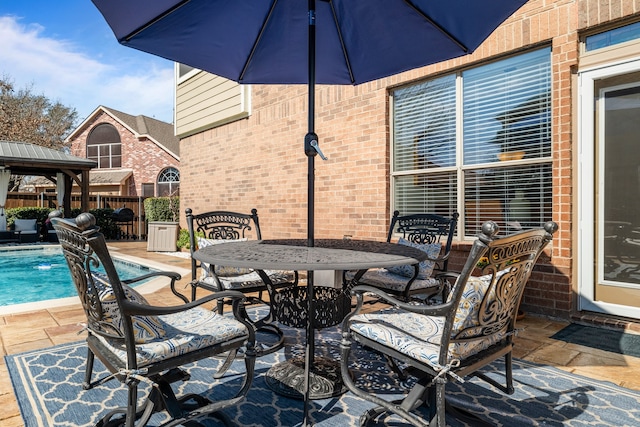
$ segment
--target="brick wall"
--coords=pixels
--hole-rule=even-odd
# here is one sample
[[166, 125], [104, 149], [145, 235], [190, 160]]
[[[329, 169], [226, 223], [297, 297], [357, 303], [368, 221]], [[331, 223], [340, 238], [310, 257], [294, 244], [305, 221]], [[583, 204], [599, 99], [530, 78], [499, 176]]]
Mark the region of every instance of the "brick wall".
[[141, 195], [141, 187], [143, 183], [156, 183], [159, 173], [167, 167], [174, 167], [179, 169], [180, 162], [147, 138], [138, 138], [126, 127], [106, 113], [99, 113], [94, 119], [86, 123], [85, 127], [72, 142], [71, 149], [71, 154], [80, 157], [86, 157], [86, 139], [91, 130], [100, 123], [110, 123], [116, 128], [120, 135], [122, 146], [122, 168], [133, 170], [133, 175], [129, 180], [128, 194], [122, 195], [137, 196]]
[[[316, 157], [315, 237], [341, 237], [347, 233], [355, 238], [385, 240], [390, 215], [389, 90], [399, 85], [431, 77], [490, 59], [544, 45], [552, 46], [552, 78], [553, 218], [559, 225], [559, 230], [535, 271], [525, 292], [523, 306], [526, 311], [567, 318], [575, 308], [573, 243], [576, 237], [573, 222], [576, 183], [574, 173], [573, 100], [578, 98], [572, 83], [578, 62], [579, 30], [640, 12], [640, 0], [531, 0], [499, 28], [474, 54], [355, 87], [343, 86], [318, 86], [316, 98], [316, 129], [322, 150], [330, 159], [325, 162]], [[194, 212], [216, 209], [247, 211], [254, 207], [258, 209], [265, 238], [305, 237], [307, 220], [307, 160], [303, 152], [303, 139], [307, 129], [306, 86], [256, 86], [252, 87], [252, 111], [249, 118], [189, 137], [181, 141], [181, 206], [193, 208]], [[457, 242], [450, 268], [459, 269], [469, 249], [469, 243]]]

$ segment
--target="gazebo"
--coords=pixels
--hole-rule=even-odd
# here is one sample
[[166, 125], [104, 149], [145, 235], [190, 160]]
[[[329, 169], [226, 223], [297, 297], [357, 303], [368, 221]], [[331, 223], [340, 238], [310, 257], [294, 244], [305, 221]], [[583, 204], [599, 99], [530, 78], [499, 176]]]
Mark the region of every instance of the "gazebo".
[[74, 182], [81, 188], [81, 205], [82, 211], [89, 211], [89, 171], [98, 166], [95, 161], [70, 155], [60, 151], [25, 142], [7, 141], [0, 141], [0, 211], [4, 218], [4, 208], [9, 178], [11, 174], [17, 175], [42, 176], [56, 184], [58, 196], [58, 205], [62, 207], [65, 213], [71, 212], [71, 190]]

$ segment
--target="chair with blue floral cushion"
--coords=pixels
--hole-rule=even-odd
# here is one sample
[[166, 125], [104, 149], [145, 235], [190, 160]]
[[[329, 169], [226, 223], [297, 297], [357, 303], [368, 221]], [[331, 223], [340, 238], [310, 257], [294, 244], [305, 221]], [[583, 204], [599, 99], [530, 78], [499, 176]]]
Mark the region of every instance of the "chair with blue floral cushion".
[[[250, 239], [261, 240], [262, 236], [257, 211], [254, 207], [250, 214], [227, 211], [213, 211], [196, 214], [188, 207], [185, 212], [190, 238], [190, 244], [192, 271], [192, 299], [196, 299], [196, 293], [199, 288], [209, 291], [233, 290], [252, 295], [246, 298], [247, 303], [254, 303], [265, 304], [269, 309], [268, 314], [259, 319], [255, 320], [254, 325], [259, 331], [276, 337], [274, 342], [265, 344], [266, 340], [258, 345], [257, 350], [260, 354], [266, 354], [281, 348], [284, 342], [284, 335], [278, 326], [273, 322], [275, 318], [268, 301], [263, 300], [262, 292], [269, 292], [269, 288], [256, 271], [252, 269], [214, 265], [198, 261], [192, 256], [196, 250], [207, 246], [247, 240]], [[271, 289], [275, 290], [298, 285], [298, 272], [264, 270], [272, 285]], [[219, 313], [223, 312], [224, 300], [218, 300], [217, 309]], [[274, 295], [269, 295], [270, 301], [274, 301]]]
[[[238, 405], [245, 397], [252, 383], [255, 363], [255, 331], [252, 325], [243, 315], [242, 304], [244, 297], [242, 293], [230, 291], [215, 293], [193, 302], [176, 291], [175, 284], [181, 275], [170, 272], [154, 272], [131, 280], [121, 280], [115, 268], [104, 239], [92, 214], [82, 213], [75, 220], [51, 217], [87, 319], [87, 332], [88, 357], [83, 388], [88, 389], [115, 377], [128, 387], [127, 408], [117, 408], [103, 415], [97, 426], [145, 426], [155, 412], [164, 411], [173, 420], [164, 425], [194, 425], [194, 419], [213, 415], [226, 420], [222, 410]], [[227, 393], [216, 402], [197, 394], [187, 394], [177, 397], [171, 384], [180, 381], [187, 381], [190, 376], [184, 366], [202, 359], [234, 352], [241, 348], [244, 352], [245, 372], [234, 393]], [[152, 306], [129, 284], [158, 276], [170, 278], [171, 291], [181, 300], [179, 305], [165, 306]], [[199, 306], [221, 298], [233, 300], [233, 316], [224, 316]], [[111, 375], [92, 381], [92, 373], [95, 356], [107, 367]], [[141, 381], [151, 385], [145, 398], [140, 400], [138, 385]]]
[[[386, 242], [390, 242], [394, 236], [399, 235], [398, 244], [411, 246], [425, 251], [429, 258], [417, 265], [404, 265], [387, 268], [369, 269], [357, 283], [373, 286], [396, 296], [405, 301], [418, 294], [423, 298], [427, 298], [439, 293], [442, 289], [443, 283], [439, 275], [447, 271], [448, 267], [448, 260], [459, 215], [456, 211], [450, 218], [439, 215], [426, 213], [406, 215], [400, 215], [399, 211], [395, 211], [391, 220]], [[346, 280], [352, 279], [355, 272], [346, 272]]]
[[[444, 302], [437, 304], [419, 304], [414, 301], [405, 302], [374, 287], [361, 285], [351, 291], [356, 297], [356, 307], [345, 319], [342, 326], [341, 367], [343, 381], [350, 391], [378, 406], [367, 411], [361, 419], [361, 426], [384, 415], [396, 414], [414, 426], [445, 426], [445, 410], [470, 421], [471, 425], [481, 425], [482, 421], [467, 411], [445, 404], [445, 385], [449, 379], [460, 380], [468, 376], [477, 376], [508, 394], [513, 393], [512, 374], [512, 351], [516, 317], [523, 291], [537, 260], [557, 229], [556, 222], [547, 222], [543, 228], [525, 231], [497, 239], [498, 225], [491, 221], [483, 224], [480, 236], [475, 242], [460, 274], [447, 274], [456, 279]], [[399, 362], [404, 365], [405, 374], [415, 379], [414, 385], [400, 402], [385, 398], [383, 389], [376, 393], [360, 388], [358, 379], [349, 368], [353, 345], [363, 345]], [[505, 365], [505, 385], [482, 374], [481, 368], [504, 356]], [[364, 297], [369, 292], [395, 307], [366, 314], [361, 313]], [[479, 276], [470, 276], [484, 255], [489, 260]]]

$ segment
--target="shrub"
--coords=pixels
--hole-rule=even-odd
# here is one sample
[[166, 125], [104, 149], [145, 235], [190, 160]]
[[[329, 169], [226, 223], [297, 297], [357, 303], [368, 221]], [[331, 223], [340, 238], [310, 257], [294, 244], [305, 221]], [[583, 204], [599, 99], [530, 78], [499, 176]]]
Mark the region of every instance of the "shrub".
[[40, 225], [44, 223], [47, 220], [49, 212], [53, 210], [50, 208], [28, 207], [20, 207], [18, 208], [12, 208], [6, 209], [7, 227], [13, 224], [15, 219], [36, 219], [36, 222]]
[[[180, 229], [178, 238], [177, 242], [177, 246], [179, 250], [186, 249], [190, 249], [190, 240], [189, 233], [187, 229]], [[196, 236], [203, 237], [204, 237], [204, 233], [202, 232], [196, 232]]]
[[[105, 239], [117, 239], [120, 229], [113, 219], [113, 214], [114, 210], [111, 208], [99, 208], [88, 211], [95, 216], [96, 220], [96, 225], [100, 227], [100, 231], [105, 235]], [[76, 216], [80, 213], [78, 212]]]
[[[56, 209], [33, 207], [21, 207], [19, 208], [10, 208], [6, 210], [7, 220], [7, 226], [12, 225], [15, 219], [36, 219], [37, 223], [40, 227], [45, 223], [48, 218], [49, 213]], [[106, 239], [116, 239], [119, 231], [119, 226], [112, 220], [113, 209], [109, 208], [97, 209], [88, 211], [96, 217], [96, 223], [100, 228]], [[71, 210], [70, 218], [75, 218], [82, 212], [80, 208], [76, 208]]]
[[146, 220], [148, 221], [171, 222], [177, 222], [179, 218], [179, 197], [149, 197], [144, 200], [144, 205]]

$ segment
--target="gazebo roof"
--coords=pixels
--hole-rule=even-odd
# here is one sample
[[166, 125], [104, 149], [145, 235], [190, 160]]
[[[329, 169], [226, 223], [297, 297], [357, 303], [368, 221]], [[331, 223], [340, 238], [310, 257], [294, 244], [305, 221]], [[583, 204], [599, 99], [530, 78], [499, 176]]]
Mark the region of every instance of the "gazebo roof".
[[53, 175], [63, 170], [71, 170], [75, 172], [87, 171], [98, 166], [95, 161], [70, 155], [60, 151], [24, 142], [8, 141], [0, 141], [0, 166], [11, 170], [12, 173], [18, 175]]

